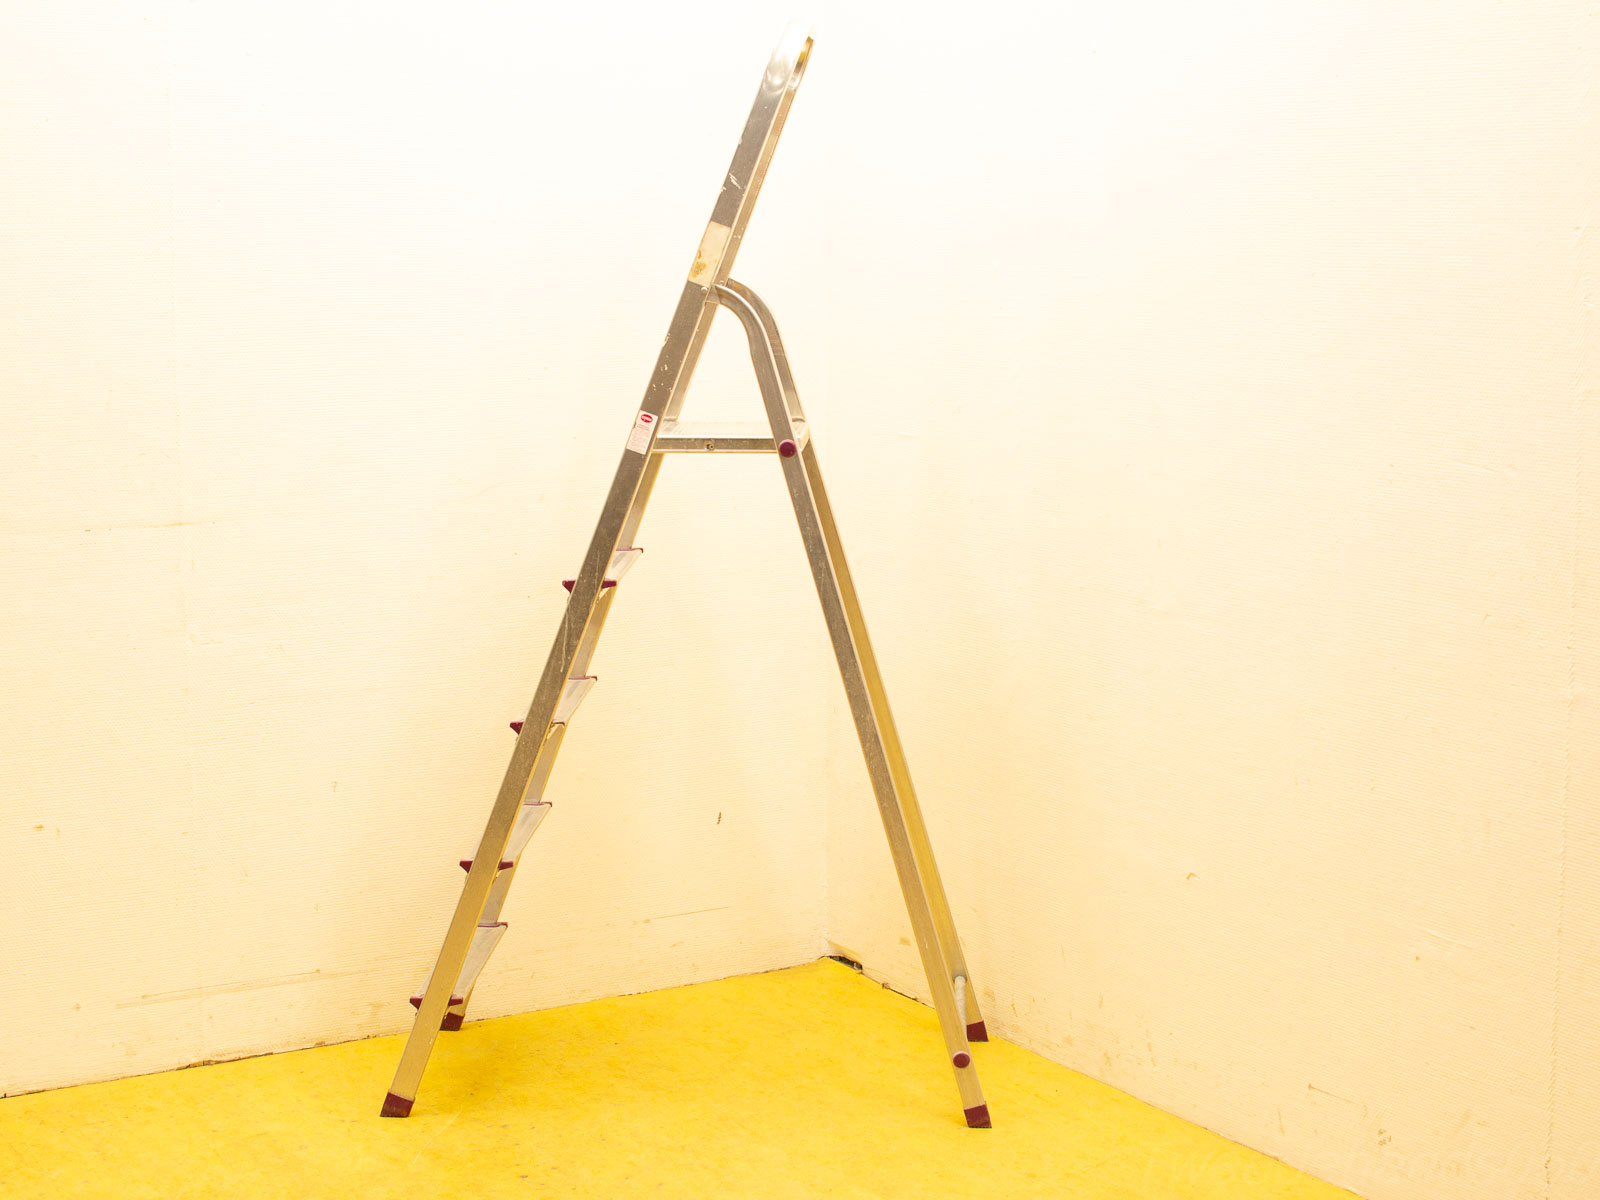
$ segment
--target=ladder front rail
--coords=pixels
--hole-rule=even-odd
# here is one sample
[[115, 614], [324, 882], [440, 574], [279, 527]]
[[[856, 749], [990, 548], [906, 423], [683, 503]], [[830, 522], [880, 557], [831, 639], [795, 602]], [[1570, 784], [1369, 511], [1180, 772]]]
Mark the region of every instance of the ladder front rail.
[[790, 27], [771, 58], [680, 297], [645, 394], [514, 749], [382, 1109], [382, 1116], [408, 1117], [491, 890], [503, 852], [575, 660], [586, 639], [612, 556], [625, 530], [631, 538], [641, 521], [660, 462], [653, 444], [663, 416], [676, 417], [718, 305], [716, 286], [727, 279], [809, 55], [812, 40], [803, 28]]
[[[617, 588], [604, 588], [601, 593], [569, 670], [569, 678], [586, 674], [616, 594]], [[565, 732], [566, 724], [552, 724], [540, 752], [528, 786], [524, 792], [524, 804], [541, 796]], [[498, 921], [518, 865], [514, 862], [511, 867], [502, 869], [494, 880], [484, 907], [477, 920], [477, 924], [489, 924]], [[661, 454], [653, 454], [629, 515], [635, 533], [648, 501], [649, 491], [659, 470]], [[460, 1029], [471, 998], [470, 990], [458, 1004], [452, 1004], [441, 1026], [442, 1032]], [[619, 541], [627, 541], [632, 536], [626, 520]]]
[[[622, 532], [637, 533], [660, 465], [661, 454], [625, 451], [566, 608], [563, 619], [478, 846], [381, 1112], [386, 1116], [408, 1116], [440, 1028], [458, 1028], [470, 995], [452, 1006], [452, 992], [479, 924], [499, 917], [499, 902], [493, 914], [486, 914], [497, 879], [499, 863], [522, 804], [536, 778], [541, 787], [552, 769], [566, 726], [552, 722], [568, 679], [588, 665], [616, 591], [602, 587], [607, 569]], [[500, 880], [498, 900], [503, 901], [510, 878]], [[673, 348], [670, 336], [661, 356]]]

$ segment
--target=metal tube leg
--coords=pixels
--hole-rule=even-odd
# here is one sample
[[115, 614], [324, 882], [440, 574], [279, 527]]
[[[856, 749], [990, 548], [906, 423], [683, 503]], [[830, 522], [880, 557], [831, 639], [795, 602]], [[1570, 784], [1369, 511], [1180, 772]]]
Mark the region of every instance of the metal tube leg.
[[909, 836], [921, 870], [950, 976], [967, 980], [968, 1007], [964, 1021], [969, 1041], [988, 1041], [986, 1027], [970, 982], [970, 976], [920, 808], [861, 611], [822, 478], [813, 443], [808, 443], [800, 456], [814, 496], [823, 532], [836, 567], [840, 588], [862, 664], [868, 690], [904, 810]]
[[[969, 980], [966, 1023], [969, 1041], [988, 1041], [986, 1026], [970, 983], [971, 979], [903, 751], [830, 504], [813, 443], [808, 442], [800, 453], [835, 570], [874, 710], [902, 802], [908, 828], [952, 980], [959, 976]], [[790, 419], [804, 419], [804, 413], [775, 318], [758, 295], [737, 281], [729, 280], [722, 291], [736, 296], [758, 321], [765, 336]]]
[[989, 1127], [990, 1118], [968, 1047], [966, 1022], [953, 987], [952, 975], [928, 895], [926, 879], [910, 833], [906, 810], [874, 710], [831, 557], [822, 538], [820, 518], [801, 469], [786, 467], [791, 492], [837, 658], [892, 855], [958, 1085], [965, 1115], [970, 1126]]
[[[915, 850], [952, 982], [959, 976], [968, 980], [967, 1034], [970, 1041], [988, 1041], [987, 1030], [971, 983], [971, 979], [903, 751], [824, 484], [814, 447], [809, 441], [800, 453], [832, 560], [874, 710], [897, 785], [912, 844]], [[766, 338], [790, 419], [805, 418], [776, 321], [760, 296], [738, 282], [730, 279], [723, 290], [738, 297], [757, 319]]]
[[965, 1020], [958, 1006], [952, 972], [929, 897], [927, 882], [914, 841], [900, 781], [906, 774], [892, 765], [856, 632], [866, 633], [857, 606], [848, 603], [841, 582], [846, 568], [836, 532], [823, 518], [813, 486], [814, 460], [809, 443], [802, 456], [796, 454], [790, 403], [760, 312], [747, 300], [748, 290], [734, 285], [719, 290], [719, 300], [739, 317], [746, 330], [753, 361], [798, 522], [897, 873], [969, 1127], [990, 1127], [990, 1117], [970, 1054]]

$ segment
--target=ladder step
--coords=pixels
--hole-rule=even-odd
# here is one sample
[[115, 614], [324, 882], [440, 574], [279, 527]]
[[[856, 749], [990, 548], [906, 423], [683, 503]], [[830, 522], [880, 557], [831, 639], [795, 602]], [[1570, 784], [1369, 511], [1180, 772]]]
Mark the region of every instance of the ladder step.
[[[450, 997], [450, 1005], [458, 1005], [464, 1003], [492, 952], [508, 927], [504, 921], [477, 927], [460, 975]], [[431, 971], [429, 978], [417, 994], [409, 998], [412, 1006], [420, 1009], [425, 994], [431, 981]]]
[[[520, 809], [498, 867], [502, 871], [511, 869], [551, 807], [550, 803], [537, 801], [524, 804]], [[460, 860], [462, 870], [470, 870], [473, 860], [471, 855]]]
[[[608, 567], [607, 575], [603, 582], [602, 587], [613, 588], [634, 564], [643, 552], [643, 547], [631, 547], [615, 551]], [[575, 579], [565, 579], [561, 582], [565, 589], [571, 592], [575, 585]]]
[[[566, 724], [582, 701], [597, 681], [597, 676], [586, 676], [567, 680], [551, 723], [556, 724]], [[510, 721], [510, 728], [519, 735], [525, 722], [521, 720]]]
[[586, 676], [580, 678], [568, 679], [552, 720], [552, 724], [566, 724], [582, 701], [593, 687], [597, 680], [597, 676]]
[[[725, 422], [685, 422], [662, 419], [653, 448], [656, 452], [672, 452], [773, 453], [780, 449], [774, 442], [770, 426], [759, 423]], [[788, 454], [804, 448], [808, 439], [808, 427], [804, 419], [793, 419], [794, 447]]]

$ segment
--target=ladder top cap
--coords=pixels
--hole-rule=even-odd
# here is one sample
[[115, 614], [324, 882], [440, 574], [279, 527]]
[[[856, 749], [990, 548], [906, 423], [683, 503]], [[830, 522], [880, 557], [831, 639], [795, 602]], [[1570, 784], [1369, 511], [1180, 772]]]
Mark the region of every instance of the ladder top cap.
[[797, 22], [787, 26], [769, 61], [763, 80], [763, 86], [773, 92], [797, 87], [804, 72], [813, 43], [812, 31], [809, 25]]

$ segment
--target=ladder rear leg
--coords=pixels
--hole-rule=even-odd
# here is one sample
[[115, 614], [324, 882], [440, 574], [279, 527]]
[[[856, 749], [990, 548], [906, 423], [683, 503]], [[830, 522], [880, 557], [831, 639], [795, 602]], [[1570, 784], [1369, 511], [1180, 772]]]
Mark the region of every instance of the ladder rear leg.
[[909, 781], [902, 759], [898, 772], [893, 765], [879, 717], [879, 708], [887, 718], [887, 705], [880, 694], [875, 703], [864, 659], [865, 627], [858, 608], [852, 613], [842, 584], [844, 555], [830, 520], [825, 522], [812, 483], [816, 460], [809, 440], [802, 449], [794, 431], [799, 399], [766, 329], [772, 319], [748, 288], [732, 283], [717, 290], [719, 301], [737, 316], [745, 328], [764, 403], [860, 741], [872, 785], [961, 1098], [967, 1125], [985, 1129], [992, 1123], [970, 1054], [966, 1011], [965, 976], [951, 971], [911, 828], [900, 780]]
[[862, 664], [869, 697], [882, 735], [913, 849], [916, 857], [952, 984], [965, 1002], [959, 1007], [970, 1041], [987, 1042], [987, 1032], [921, 811], [867, 631], [833, 517], [812, 443], [808, 443], [801, 455], [839, 582], [842, 598]]
[[[845, 687], [898, 878], [961, 1097], [965, 1120], [973, 1128], [988, 1128], [992, 1124], [969, 1049], [968, 990], [964, 973], [952, 970], [936, 920], [925, 873], [912, 836], [904, 796], [899, 788], [860, 664], [859, 648], [850, 636], [843, 598], [832, 563], [822, 567], [827, 552], [817, 555], [808, 537], [808, 549]], [[803, 502], [796, 498], [797, 511]]]
[[[970, 1041], [987, 1042], [987, 1031], [908, 768], [830, 504], [813, 443], [808, 439], [799, 451], [859, 658], [869, 697], [895, 781], [909, 835], [927, 895], [951, 981], [965, 999], [962, 1016]], [[765, 302], [750, 289], [731, 279], [725, 288], [745, 304], [762, 327], [790, 419], [804, 420], [804, 413], [778, 326]]]

